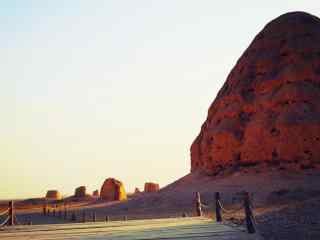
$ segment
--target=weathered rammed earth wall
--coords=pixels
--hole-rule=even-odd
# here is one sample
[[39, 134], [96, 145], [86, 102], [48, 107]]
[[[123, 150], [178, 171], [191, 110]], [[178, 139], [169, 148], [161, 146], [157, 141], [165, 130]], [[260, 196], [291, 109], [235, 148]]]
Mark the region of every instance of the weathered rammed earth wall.
[[299, 169], [319, 167], [320, 161], [320, 18], [301, 12], [295, 12], [283, 15], [269, 23], [256, 37], [235, 65], [208, 111], [208, 116], [201, 129], [200, 133], [191, 146], [191, 172], [198, 171], [208, 174], [214, 174], [227, 169], [236, 169], [241, 166], [252, 166], [260, 164], [268, 165], [282, 169]]
[[144, 186], [144, 192], [156, 192], [160, 190], [160, 188], [159, 184], [150, 182], [146, 182]]
[[127, 199], [127, 195], [125, 191], [124, 186], [122, 182], [113, 178], [109, 178], [105, 180], [102, 186], [100, 191], [100, 195], [101, 199], [108, 201], [122, 201]]

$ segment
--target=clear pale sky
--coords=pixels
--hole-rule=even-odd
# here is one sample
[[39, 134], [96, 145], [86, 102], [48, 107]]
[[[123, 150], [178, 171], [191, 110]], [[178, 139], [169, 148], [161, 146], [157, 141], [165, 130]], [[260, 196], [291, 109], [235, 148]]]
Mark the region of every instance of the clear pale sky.
[[142, 188], [145, 181], [154, 181], [164, 186], [188, 173], [190, 168], [189, 148], [206, 117], [207, 110], [237, 59], [267, 22], [288, 11], [302, 10], [320, 16], [320, 4], [313, 0], [289, 1], [271, 0], [267, 1], [157, 0], [112, 0], [77, 0], [5, 0], [0, 2], [0, 60], [1, 68], [0, 105], [1, 113], [0, 136], [0, 199], [36, 197], [43, 196], [48, 189], [58, 189], [64, 194], [72, 194], [75, 187], [85, 184], [90, 192], [100, 188], [105, 178], [114, 177], [124, 182], [127, 191], [132, 191], [136, 186]]

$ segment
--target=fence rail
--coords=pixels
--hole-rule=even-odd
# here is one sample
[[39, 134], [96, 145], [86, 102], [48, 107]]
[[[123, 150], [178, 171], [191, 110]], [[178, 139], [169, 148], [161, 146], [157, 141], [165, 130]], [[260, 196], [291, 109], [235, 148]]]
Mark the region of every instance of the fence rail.
[[[233, 214], [240, 211], [240, 210], [244, 210], [246, 227], [249, 234], [255, 233], [257, 224], [254, 215], [253, 210], [253, 206], [248, 192], [244, 192], [243, 197], [243, 203], [241, 207], [237, 209], [226, 209], [222, 202], [220, 193], [216, 191], [215, 196], [215, 217], [217, 222], [223, 222], [223, 213], [228, 214]], [[75, 211], [70, 211], [66, 205], [62, 206], [57, 204], [49, 206], [47, 203], [43, 205], [43, 215], [46, 216], [58, 217], [58, 218], [73, 222], [85, 222], [89, 221], [96, 222], [97, 220], [97, 216], [95, 210], [90, 213], [83, 211], [78, 211], [78, 216]], [[4, 221], [0, 223], [0, 227], [7, 226], [11, 226], [19, 224], [17, 218], [15, 214], [14, 206], [14, 202], [10, 200], [8, 208], [0, 213], [0, 217], [7, 215]], [[203, 216], [203, 209], [211, 209], [211, 207], [201, 202], [201, 197], [199, 192], [196, 192], [195, 197], [195, 208], [196, 216]], [[110, 216], [106, 215], [104, 219], [106, 222], [110, 222]], [[122, 220], [127, 221], [129, 217], [123, 216]], [[181, 216], [187, 216], [186, 212]]]
[[[97, 220], [97, 215], [95, 211], [93, 211], [90, 213], [86, 212], [85, 210], [81, 211], [77, 211], [79, 214], [77, 215], [76, 211], [74, 211], [72, 211], [65, 206], [63, 207], [55, 205], [54, 206], [50, 206], [46, 203], [43, 207], [43, 215], [46, 216], [56, 217], [61, 218], [68, 221], [68, 220], [72, 222], [89, 222], [87, 221], [96, 222]], [[111, 221], [109, 216], [105, 216], [105, 221], [107, 222]], [[125, 221], [127, 220], [127, 216], [123, 216], [123, 220]]]
[[3, 216], [8, 215], [2, 223], [0, 223], [0, 227], [8, 226], [12, 226], [16, 224], [18, 224], [17, 217], [16, 219], [14, 208], [14, 202], [12, 201], [10, 201], [7, 209], [0, 213], [0, 216]]
[[[243, 197], [243, 204], [240, 208], [236, 209], [227, 209], [223, 206], [220, 194], [221, 193], [217, 192], [215, 194], [215, 213], [216, 221], [218, 222], [222, 222], [223, 220], [223, 213], [229, 214], [233, 214], [240, 211], [240, 210], [244, 210], [246, 226], [248, 233], [252, 234], [256, 232], [256, 228], [257, 224], [254, 216], [253, 209], [252, 200], [251, 202], [250, 196], [248, 192], [244, 192]], [[196, 191], [195, 203], [196, 201], [196, 212], [197, 216], [201, 216], [203, 215], [202, 210], [204, 208], [208, 208], [210, 207], [202, 203], [201, 202], [200, 193]]]

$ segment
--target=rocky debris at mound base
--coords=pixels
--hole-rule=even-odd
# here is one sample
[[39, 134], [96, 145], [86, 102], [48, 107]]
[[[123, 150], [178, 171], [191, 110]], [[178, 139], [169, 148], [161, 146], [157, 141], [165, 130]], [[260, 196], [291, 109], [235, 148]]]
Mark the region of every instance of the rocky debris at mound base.
[[268, 23], [262, 31], [257, 35], [229, 74], [225, 83], [210, 107], [206, 121], [202, 125], [200, 133], [191, 146], [191, 172], [199, 172], [210, 175], [230, 170], [235, 172], [240, 167], [247, 167], [261, 165], [268, 167], [275, 167], [281, 170], [302, 170], [320, 167], [320, 43], [320, 19], [304, 12], [291, 12], [283, 15]]

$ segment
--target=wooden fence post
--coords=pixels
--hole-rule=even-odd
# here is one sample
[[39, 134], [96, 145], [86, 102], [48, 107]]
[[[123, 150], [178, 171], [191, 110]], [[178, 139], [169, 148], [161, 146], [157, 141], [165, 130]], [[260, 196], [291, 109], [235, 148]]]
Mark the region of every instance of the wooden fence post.
[[84, 210], [82, 213], [82, 222], [85, 223], [86, 221], [86, 212]]
[[215, 194], [216, 211], [216, 221], [218, 222], [222, 222], [221, 206], [220, 198], [220, 194], [221, 193], [217, 192]]
[[244, 203], [245, 217], [248, 233], [250, 233], [251, 234], [256, 232], [255, 226], [254, 224], [254, 220], [253, 213], [251, 208], [251, 204], [250, 197], [248, 192], [245, 192], [244, 197]]
[[66, 221], [67, 217], [67, 209], [65, 207], [64, 212], [64, 218]]
[[200, 197], [200, 193], [198, 192], [196, 192], [196, 212], [197, 216], [202, 216], [201, 201]]
[[74, 222], [76, 221], [76, 216], [74, 212], [71, 214], [71, 221]]
[[9, 219], [10, 217], [8, 224], [9, 226], [13, 226], [14, 224], [15, 216], [14, 207], [14, 203], [15, 202], [11, 201], [9, 203]]
[[46, 205], [43, 205], [43, 215], [46, 216], [46, 210], [47, 212], [46, 208]]

